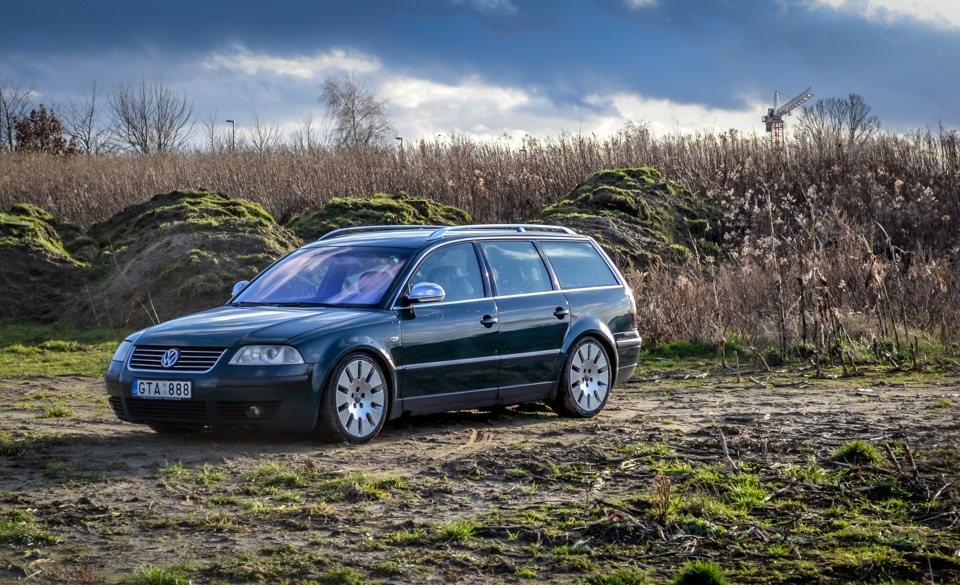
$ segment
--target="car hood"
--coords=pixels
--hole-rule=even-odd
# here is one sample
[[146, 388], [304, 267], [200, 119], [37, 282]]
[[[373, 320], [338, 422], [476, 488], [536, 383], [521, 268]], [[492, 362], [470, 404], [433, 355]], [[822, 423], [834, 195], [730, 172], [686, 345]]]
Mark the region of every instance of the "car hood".
[[371, 311], [362, 309], [279, 307], [266, 306], [258, 307], [236, 307], [226, 306], [175, 319], [146, 329], [134, 340], [137, 345], [166, 345], [204, 347], [237, 347], [251, 343], [263, 343], [284, 344], [294, 342], [297, 337], [312, 331], [346, 323], [369, 315]]

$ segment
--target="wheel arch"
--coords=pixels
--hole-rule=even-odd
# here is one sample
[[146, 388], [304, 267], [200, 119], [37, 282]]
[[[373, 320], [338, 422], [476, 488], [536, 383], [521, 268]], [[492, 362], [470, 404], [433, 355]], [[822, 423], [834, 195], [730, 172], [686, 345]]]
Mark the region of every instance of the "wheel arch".
[[594, 319], [576, 321], [568, 334], [561, 349], [554, 372], [554, 380], [547, 401], [552, 401], [557, 398], [563, 371], [572, 348], [585, 338], [590, 337], [597, 340], [603, 347], [606, 352], [610, 367], [614, 374], [611, 379], [611, 390], [615, 381], [619, 357], [616, 350], [616, 343], [613, 335], [609, 328], [601, 321]]
[[[338, 364], [352, 354], [361, 353], [373, 359], [383, 372], [388, 386], [387, 392], [388, 402], [386, 415], [388, 420], [392, 419], [397, 399], [399, 384], [397, 370], [390, 349], [371, 336], [356, 336], [342, 339], [337, 345], [328, 348], [324, 355], [333, 357], [320, 361], [315, 365], [313, 386], [316, 394], [318, 407], [323, 398]], [[319, 408], [317, 408], [317, 417], [314, 423], [314, 428], [319, 423]], [[337, 351], [334, 355], [334, 347]]]

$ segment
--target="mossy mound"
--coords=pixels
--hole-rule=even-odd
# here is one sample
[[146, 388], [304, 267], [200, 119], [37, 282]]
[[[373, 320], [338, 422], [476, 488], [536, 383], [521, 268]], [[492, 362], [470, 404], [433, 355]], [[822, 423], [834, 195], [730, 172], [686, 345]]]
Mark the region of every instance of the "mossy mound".
[[88, 233], [102, 250], [89, 271], [94, 284], [88, 305], [80, 307], [80, 313], [89, 313], [101, 326], [122, 327], [137, 327], [223, 304], [229, 297], [234, 282], [253, 276], [273, 261], [300, 244], [298, 238], [275, 222], [272, 216], [257, 204], [205, 190], [190, 190], [159, 194], [146, 203], [129, 207], [103, 223], [92, 226]]
[[17, 204], [6, 213], [0, 212], [0, 296], [0, 319], [20, 319], [50, 323], [59, 319], [61, 310], [76, 296], [75, 288], [78, 282], [82, 283], [85, 261], [95, 255], [81, 229], [55, 219], [48, 212], [31, 205]]
[[665, 180], [658, 170], [650, 168], [602, 170], [590, 176], [557, 203], [545, 208], [533, 221], [562, 225], [593, 236], [622, 267], [641, 270], [650, 264], [668, 262], [684, 263], [715, 255], [720, 251], [716, 241], [721, 214], [705, 201], [679, 185]]
[[467, 213], [457, 208], [441, 204], [429, 199], [410, 197], [403, 193], [392, 195], [379, 193], [369, 198], [333, 198], [321, 209], [308, 215], [295, 218], [285, 226], [306, 242], [314, 240], [335, 229], [368, 225], [461, 225], [471, 223], [471, 218]]

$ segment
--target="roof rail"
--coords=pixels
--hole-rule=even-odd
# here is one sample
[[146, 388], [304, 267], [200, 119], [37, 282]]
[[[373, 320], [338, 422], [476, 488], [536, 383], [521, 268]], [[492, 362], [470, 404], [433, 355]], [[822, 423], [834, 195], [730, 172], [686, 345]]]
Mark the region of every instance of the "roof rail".
[[559, 226], [542, 224], [476, 224], [474, 225], [444, 226], [438, 229], [430, 235], [429, 240], [439, 239], [448, 233], [456, 231], [481, 230], [496, 230], [520, 232], [521, 233], [528, 231], [539, 231], [569, 234], [575, 234], [575, 232], [569, 228], [563, 226]]
[[383, 231], [383, 232], [420, 229], [425, 230], [436, 230], [441, 226], [433, 225], [380, 225], [376, 226], [359, 226], [340, 228], [327, 233], [320, 237], [317, 241], [321, 241], [354, 234], [362, 233]]

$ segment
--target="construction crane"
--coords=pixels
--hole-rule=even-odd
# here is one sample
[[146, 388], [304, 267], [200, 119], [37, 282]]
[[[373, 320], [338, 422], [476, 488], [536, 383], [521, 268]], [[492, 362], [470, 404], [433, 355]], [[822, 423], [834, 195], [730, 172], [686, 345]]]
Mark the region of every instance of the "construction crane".
[[813, 97], [812, 89], [812, 84], [808, 84], [808, 88], [803, 92], [785, 104], [781, 106], [779, 98], [779, 92], [775, 91], [773, 107], [768, 109], [767, 115], [763, 116], [762, 120], [766, 125], [766, 131], [771, 134], [772, 143], [777, 146], [782, 146], [784, 139], [784, 122], [783, 117]]

